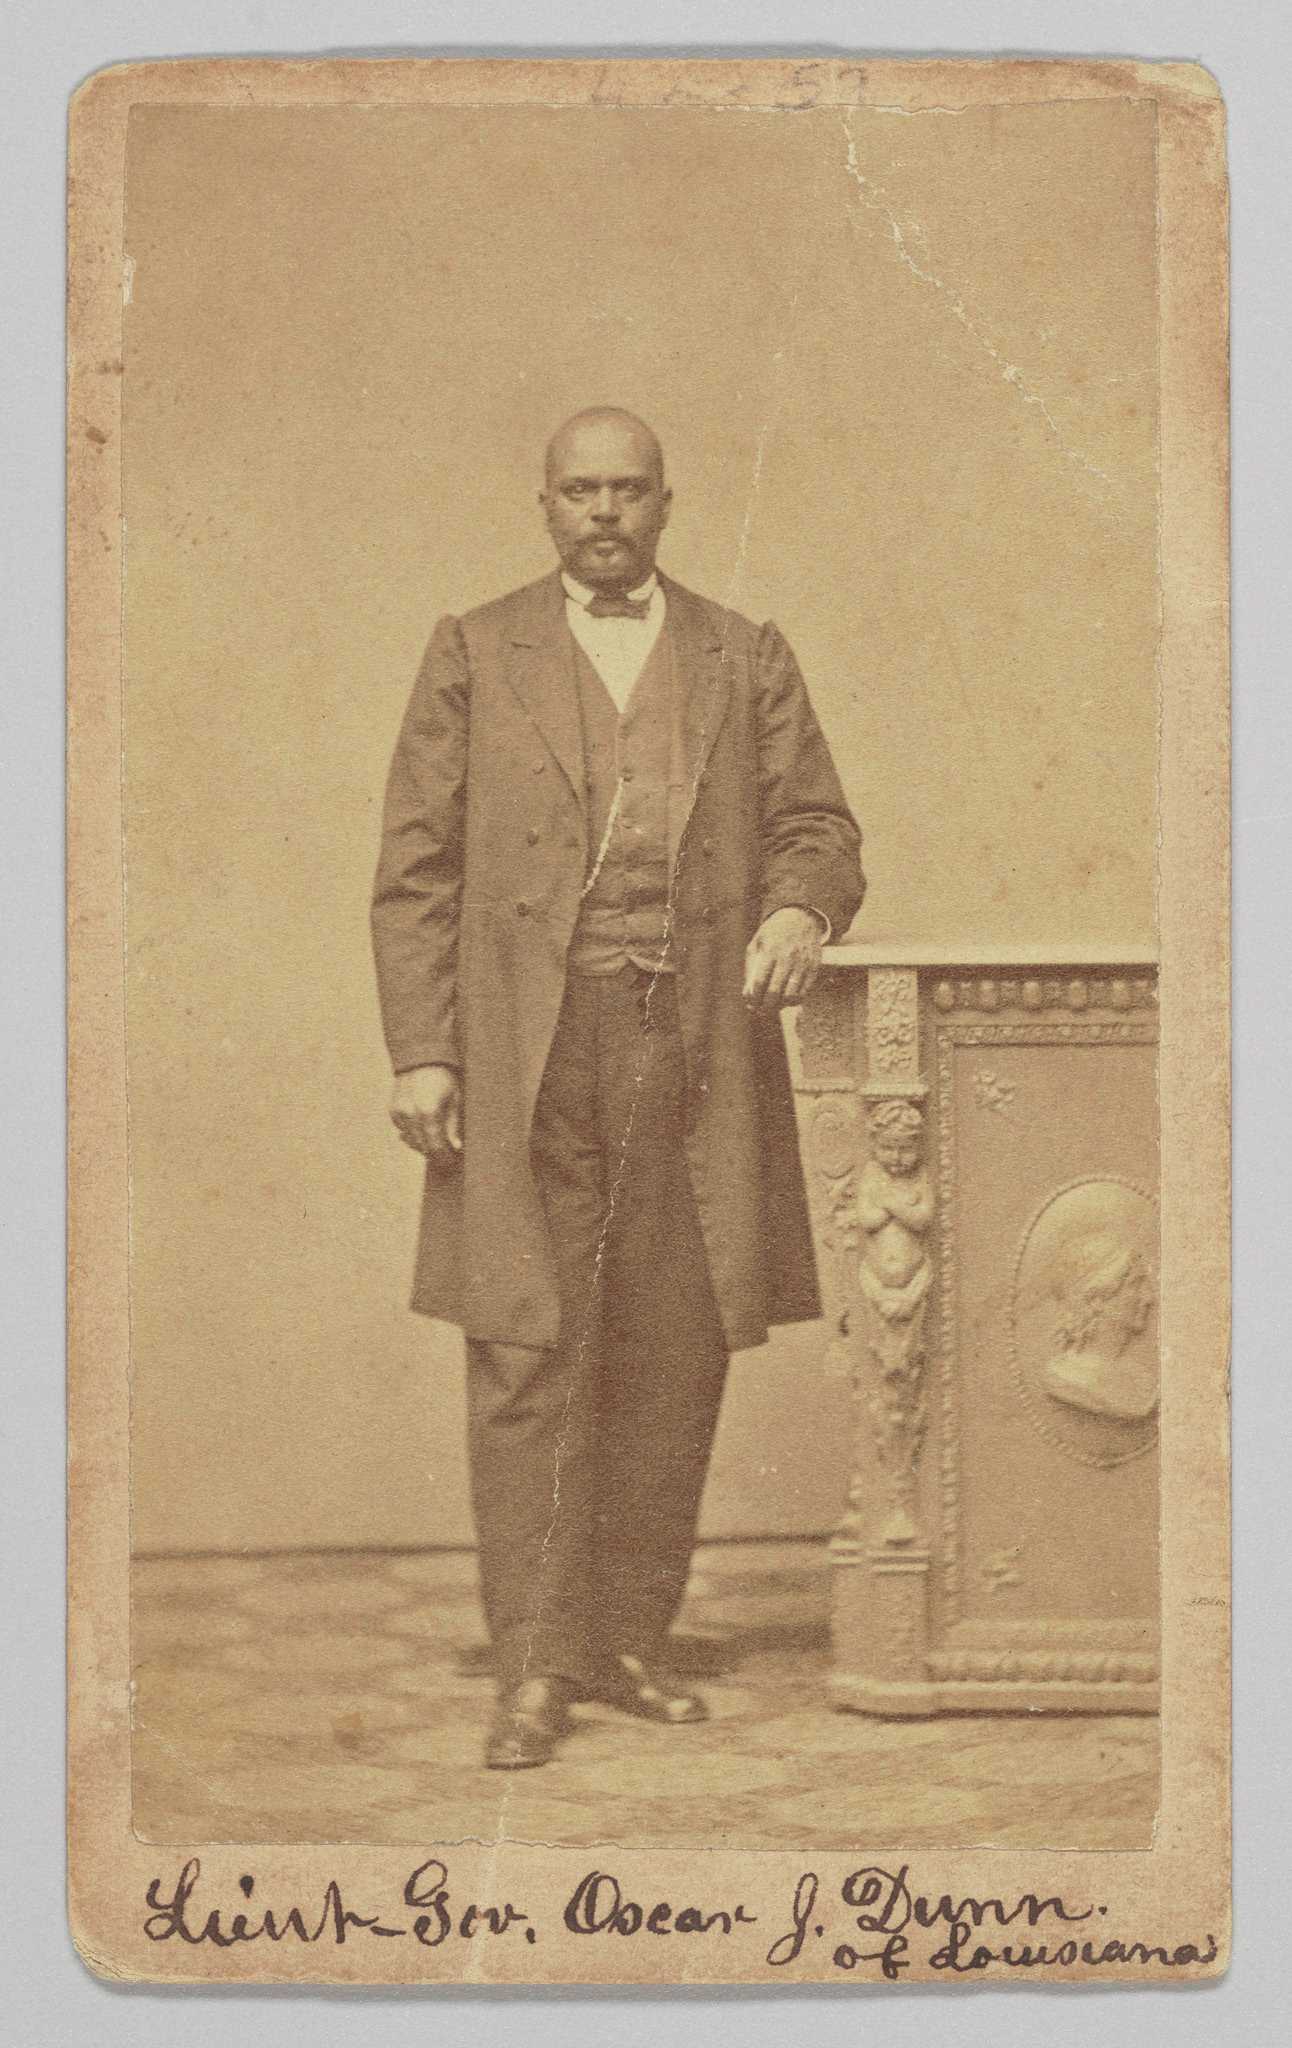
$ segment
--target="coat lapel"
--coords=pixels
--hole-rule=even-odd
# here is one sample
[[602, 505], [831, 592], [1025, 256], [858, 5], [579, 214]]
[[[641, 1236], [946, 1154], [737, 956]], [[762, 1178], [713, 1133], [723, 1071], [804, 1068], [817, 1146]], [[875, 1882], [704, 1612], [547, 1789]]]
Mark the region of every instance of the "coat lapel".
[[731, 685], [726, 665], [718, 611], [672, 580], [661, 576], [668, 603], [668, 628], [672, 642], [675, 714], [674, 726], [675, 782], [681, 783], [670, 803], [670, 865], [674, 864], [694, 804], [701, 779], [727, 711]]
[[564, 591], [557, 573], [528, 588], [509, 636], [511, 641], [507, 677], [564, 772], [581, 806], [587, 804], [582, 729], [571, 652], [571, 638], [565, 612]]
[[[674, 674], [674, 780], [680, 785], [670, 806], [670, 854], [674, 859], [691, 812], [702, 775], [726, 714], [730, 692], [718, 611], [666, 576], [660, 575], [667, 599]], [[508, 680], [564, 772], [581, 806], [587, 805], [582, 731], [563, 588], [557, 572], [526, 590], [510, 633]]]

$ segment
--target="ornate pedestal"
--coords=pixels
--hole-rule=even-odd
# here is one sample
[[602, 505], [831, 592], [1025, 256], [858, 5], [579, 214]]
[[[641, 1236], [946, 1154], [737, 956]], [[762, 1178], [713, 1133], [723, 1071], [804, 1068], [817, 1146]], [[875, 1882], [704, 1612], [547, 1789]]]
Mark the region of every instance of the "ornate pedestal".
[[831, 1364], [854, 1379], [856, 1430], [849, 1498], [834, 1537], [834, 1701], [845, 1709], [909, 1717], [954, 1710], [1149, 1712], [1157, 1709], [1156, 976], [1150, 959], [906, 961], [872, 947], [836, 947], [800, 1020], [801, 1104], [831, 1329]]

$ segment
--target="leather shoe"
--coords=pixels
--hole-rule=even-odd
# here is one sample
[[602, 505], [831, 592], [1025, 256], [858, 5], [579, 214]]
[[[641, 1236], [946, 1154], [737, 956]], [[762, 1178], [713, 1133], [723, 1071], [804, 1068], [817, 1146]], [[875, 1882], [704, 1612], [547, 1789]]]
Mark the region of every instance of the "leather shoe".
[[488, 1734], [484, 1758], [487, 1769], [518, 1769], [534, 1767], [547, 1763], [570, 1726], [569, 1706], [574, 1690], [567, 1680], [538, 1675], [501, 1694]]
[[672, 1674], [652, 1667], [634, 1655], [622, 1654], [613, 1658], [589, 1696], [631, 1714], [665, 1724], [678, 1725], [705, 1721], [709, 1718], [706, 1703]]

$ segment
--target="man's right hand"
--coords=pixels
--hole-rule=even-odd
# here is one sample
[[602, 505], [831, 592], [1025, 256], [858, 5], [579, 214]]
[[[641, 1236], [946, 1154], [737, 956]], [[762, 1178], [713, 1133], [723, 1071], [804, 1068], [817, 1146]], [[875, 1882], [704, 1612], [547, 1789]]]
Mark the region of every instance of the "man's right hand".
[[405, 1071], [396, 1077], [390, 1114], [403, 1142], [431, 1159], [445, 1159], [462, 1152], [461, 1084], [456, 1068], [436, 1064]]

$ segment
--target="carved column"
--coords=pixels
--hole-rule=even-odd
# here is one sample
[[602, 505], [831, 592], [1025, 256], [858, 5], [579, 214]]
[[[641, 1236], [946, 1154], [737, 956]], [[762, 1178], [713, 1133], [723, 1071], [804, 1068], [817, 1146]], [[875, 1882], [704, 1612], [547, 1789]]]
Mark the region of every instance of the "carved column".
[[933, 1275], [928, 1242], [935, 1202], [926, 1157], [918, 974], [910, 969], [874, 966], [865, 974], [864, 1157], [856, 1180], [856, 1261], [849, 1327], [855, 1399], [856, 1437], [847, 1509], [833, 1538], [835, 1661], [832, 1690], [836, 1703], [899, 1716], [931, 1712], [935, 1694], [927, 1676], [929, 1550], [919, 1503], [919, 1464], [926, 1431], [926, 1311]]

